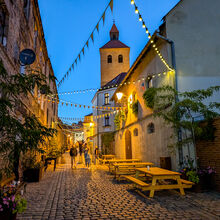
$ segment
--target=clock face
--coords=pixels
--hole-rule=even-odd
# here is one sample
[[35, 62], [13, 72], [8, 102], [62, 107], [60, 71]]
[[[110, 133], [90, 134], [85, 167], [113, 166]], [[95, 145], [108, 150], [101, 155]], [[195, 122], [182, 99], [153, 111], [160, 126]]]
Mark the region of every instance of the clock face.
[[29, 49], [25, 49], [21, 51], [19, 57], [21, 64], [25, 65], [29, 65], [33, 63], [34, 63], [34, 62], [36, 58], [36, 56], [33, 50]]

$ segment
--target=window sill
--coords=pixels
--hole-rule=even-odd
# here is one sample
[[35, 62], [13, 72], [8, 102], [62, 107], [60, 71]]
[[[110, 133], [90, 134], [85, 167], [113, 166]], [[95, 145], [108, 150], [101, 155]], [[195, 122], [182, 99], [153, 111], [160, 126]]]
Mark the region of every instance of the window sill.
[[111, 127], [111, 125], [105, 125], [102, 127]]

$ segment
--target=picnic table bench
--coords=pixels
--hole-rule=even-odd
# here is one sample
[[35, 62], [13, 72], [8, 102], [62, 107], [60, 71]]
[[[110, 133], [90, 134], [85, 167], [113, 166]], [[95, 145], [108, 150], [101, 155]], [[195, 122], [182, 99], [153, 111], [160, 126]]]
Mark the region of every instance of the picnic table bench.
[[116, 178], [119, 182], [121, 180], [121, 176], [126, 175], [132, 175], [136, 173], [136, 168], [141, 168], [149, 166], [152, 166], [153, 164], [154, 163], [146, 162], [134, 162], [132, 163], [119, 163], [113, 164], [114, 169], [113, 173], [115, 176], [115, 180]]
[[99, 160], [99, 162], [103, 164], [108, 163], [109, 163], [109, 161], [113, 160], [115, 157], [115, 155], [102, 155], [102, 156]]
[[[136, 171], [136, 177], [125, 176], [123, 177], [132, 182], [135, 188], [139, 188], [143, 191], [150, 191], [150, 193], [149, 197], [153, 198], [155, 190], [174, 189], [179, 189], [181, 195], [185, 195], [184, 188], [191, 188], [194, 183], [180, 178], [180, 173], [167, 170], [156, 167], [152, 167], [148, 170], [147, 168], [137, 168]], [[151, 183], [147, 184], [139, 179], [140, 172], [146, 174], [151, 177]], [[169, 184], [165, 181], [162, 180], [167, 180], [167, 179], [172, 180], [174, 180], [178, 183], [174, 184], [174, 183]], [[161, 179], [160, 186], [158, 183]]]
[[111, 172], [111, 174], [114, 170], [115, 169], [113, 165], [117, 163], [130, 163], [141, 162], [141, 160], [139, 159], [114, 159], [110, 161], [109, 162], [109, 172]]

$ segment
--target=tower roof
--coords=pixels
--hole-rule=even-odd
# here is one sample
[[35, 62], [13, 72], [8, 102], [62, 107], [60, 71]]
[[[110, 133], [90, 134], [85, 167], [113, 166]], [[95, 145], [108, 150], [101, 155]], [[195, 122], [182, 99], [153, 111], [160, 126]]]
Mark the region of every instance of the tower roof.
[[112, 33], [119, 33], [119, 32], [115, 24], [114, 23], [110, 31], [110, 35]]
[[119, 40], [119, 31], [114, 23], [110, 31], [110, 41], [107, 43], [102, 47], [101, 48], [101, 49], [108, 48], [129, 48], [129, 47], [120, 41]]

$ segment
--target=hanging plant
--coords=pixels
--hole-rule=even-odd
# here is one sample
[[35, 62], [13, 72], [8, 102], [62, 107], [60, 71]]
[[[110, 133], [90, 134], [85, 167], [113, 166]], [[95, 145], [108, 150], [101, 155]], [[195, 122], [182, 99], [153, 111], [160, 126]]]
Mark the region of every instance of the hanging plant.
[[139, 104], [138, 100], [134, 102], [131, 107], [132, 109], [132, 111], [137, 117], [138, 113], [138, 108]]
[[152, 108], [153, 108], [155, 103], [154, 104], [155, 97], [157, 90], [154, 88], [151, 88], [147, 89], [143, 95], [143, 98], [147, 107]]
[[124, 111], [122, 112], [120, 112], [115, 115], [114, 123], [115, 123], [116, 130], [119, 130], [120, 128], [121, 122], [124, 122], [126, 119], [126, 115]]

